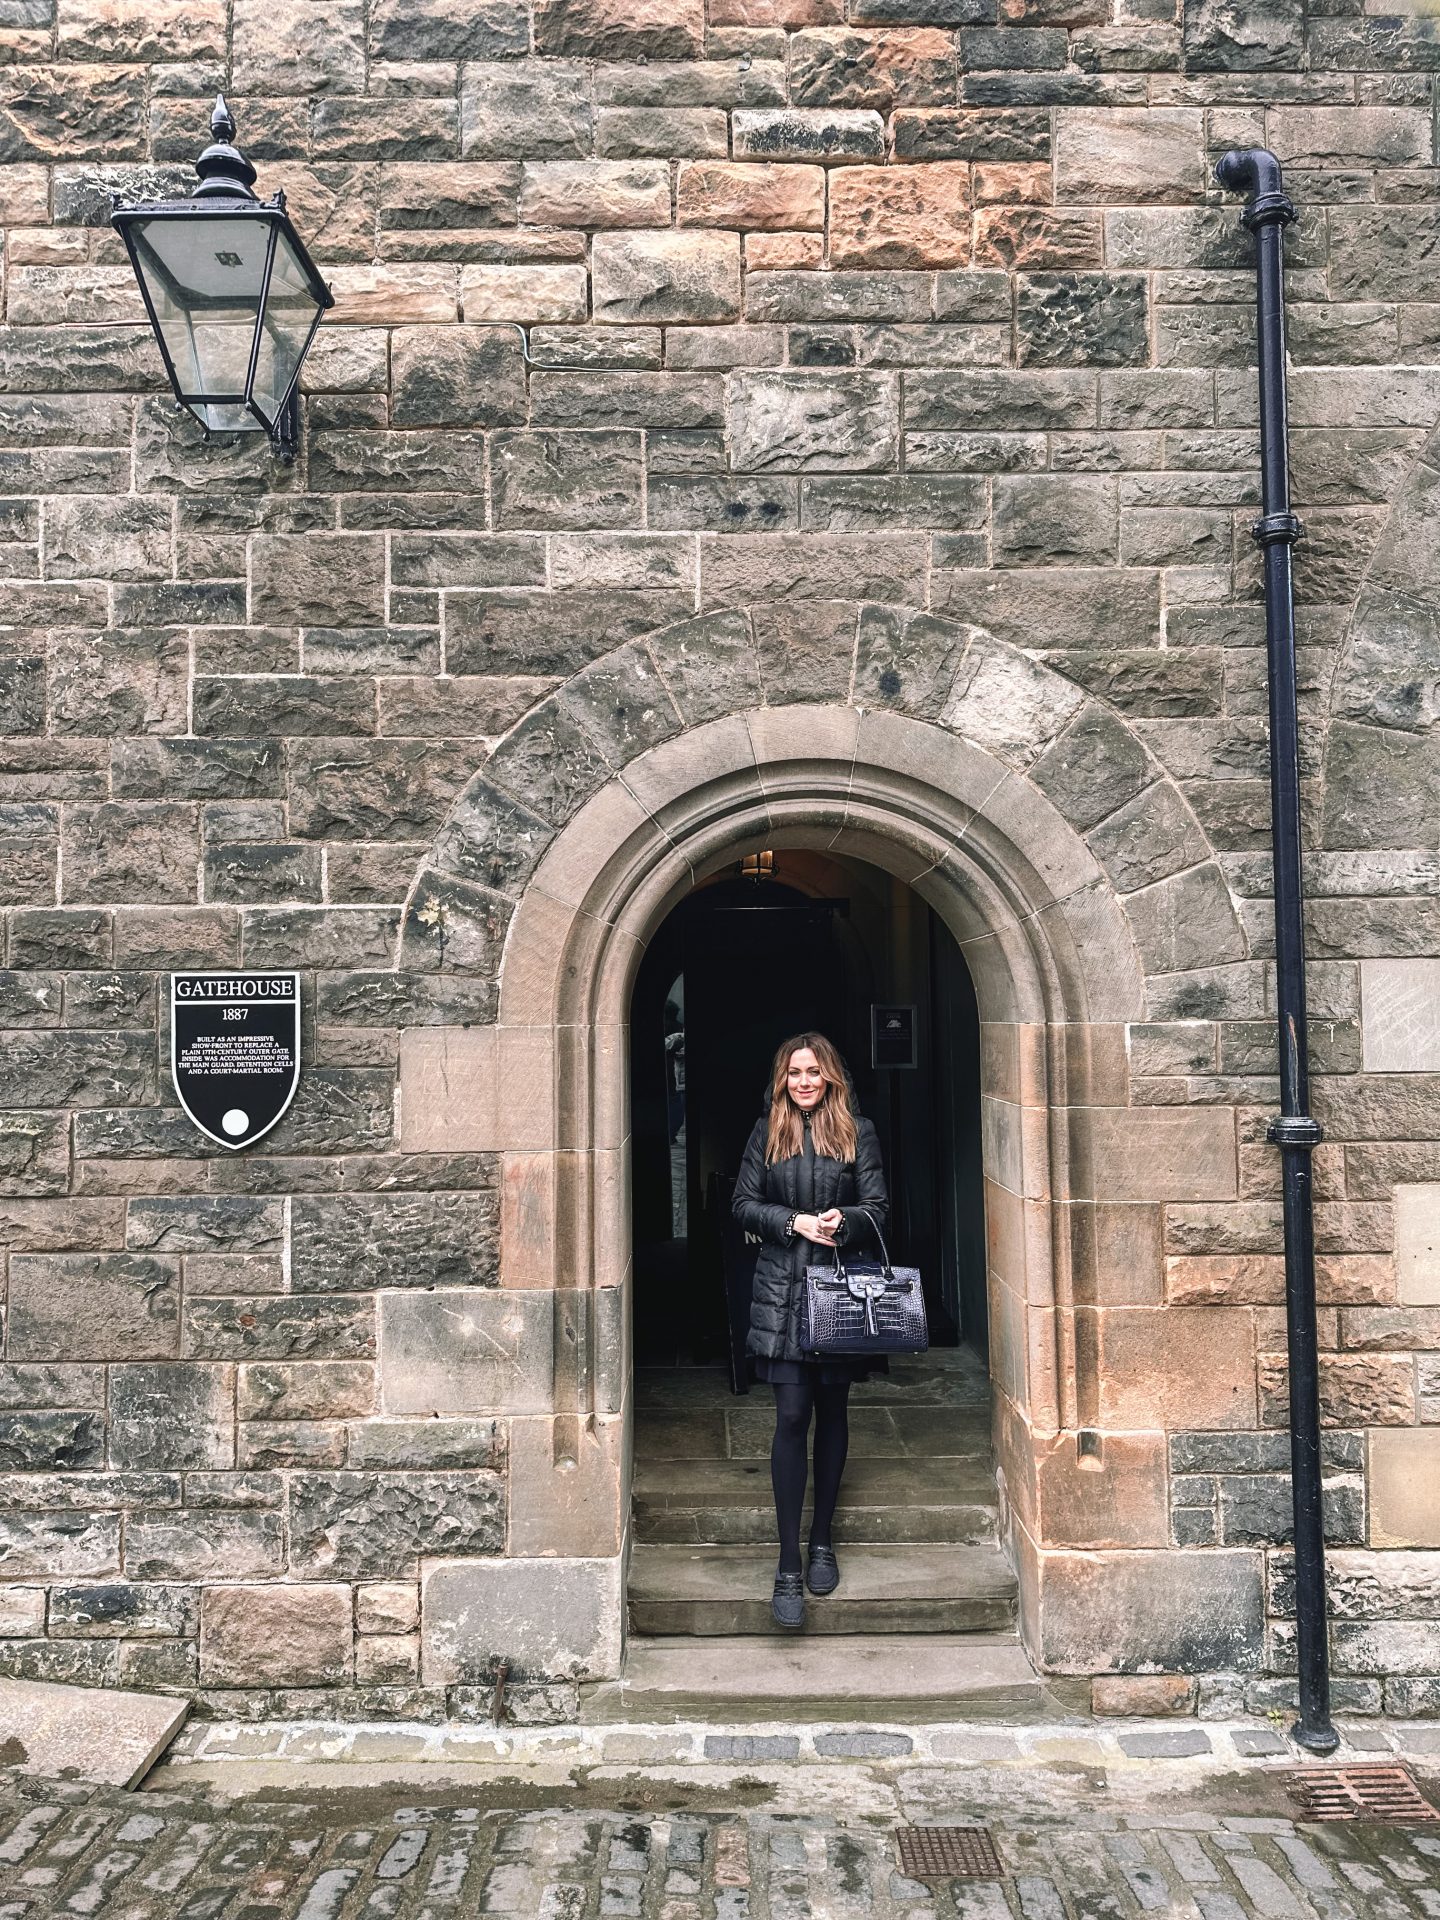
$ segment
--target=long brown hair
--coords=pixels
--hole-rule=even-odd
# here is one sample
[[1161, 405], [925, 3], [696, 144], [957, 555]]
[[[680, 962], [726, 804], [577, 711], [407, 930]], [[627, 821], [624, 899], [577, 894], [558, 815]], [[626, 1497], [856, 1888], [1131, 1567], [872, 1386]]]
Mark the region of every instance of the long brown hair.
[[854, 1161], [857, 1149], [857, 1130], [846, 1073], [839, 1052], [823, 1034], [805, 1031], [783, 1042], [774, 1056], [766, 1151], [766, 1165], [800, 1154], [803, 1150], [803, 1112], [788, 1095], [788, 1072], [793, 1052], [807, 1048], [814, 1052], [825, 1086], [820, 1102], [811, 1112], [811, 1133], [816, 1153], [843, 1161]]

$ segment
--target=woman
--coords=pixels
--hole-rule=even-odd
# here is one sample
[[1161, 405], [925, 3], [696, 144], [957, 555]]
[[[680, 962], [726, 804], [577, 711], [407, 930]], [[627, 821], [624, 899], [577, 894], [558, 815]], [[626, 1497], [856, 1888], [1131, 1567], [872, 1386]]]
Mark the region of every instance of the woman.
[[[763, 1242], [755, 1267], [747, 1348], [753, 1375], [773, 1385], [777, 1414], [770, 1462], [781, 1550], [771, 1606], [778, 1625], [798, 1628], [805, 1618], [804, 1586], [817, 1596], [835, 1591], [840, 1577], [830, 1532], [848, 1445], [847, 1401], [851, 1382], [889, 1367], [883, 1357], [816, 1360], [799, 1346], [805, 1266], [834, 1258], [827, 1250], [862, 1241], [885, 1229], [887, 1194], [875, 1127], [859, 1115], [847, 1071], [834, 1045], [820, 1033], [802, 1033], [781, 1044], [775, 1057], [764, 1109], [748, 1141], [733, 1197], [732, 1212], [745, 1231]], [[798, 1538], [807, 1477], [807, 1439], [812, 1410], [816, 1421], [814, 1448], [815, 1492], [804, 1581]]]

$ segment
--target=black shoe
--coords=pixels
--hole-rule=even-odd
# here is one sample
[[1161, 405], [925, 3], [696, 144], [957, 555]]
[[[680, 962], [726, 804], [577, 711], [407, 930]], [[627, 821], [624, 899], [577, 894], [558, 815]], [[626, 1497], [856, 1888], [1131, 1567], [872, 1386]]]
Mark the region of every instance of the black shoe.
[[809, 1550], [806, 1584], [813, 1595], [825, 1595], [834, 1591], [838, 1585], [840, 1577], [837, 1559], [832, 1547], [825, 1545], [810, 1545]]
[[772, 1614], [777, 1624], [788, 1629], [803, 1626], [805, 1617], [805, 1602], [802, 1576], [800, 1572], [776, 1571], [772, 1599]]

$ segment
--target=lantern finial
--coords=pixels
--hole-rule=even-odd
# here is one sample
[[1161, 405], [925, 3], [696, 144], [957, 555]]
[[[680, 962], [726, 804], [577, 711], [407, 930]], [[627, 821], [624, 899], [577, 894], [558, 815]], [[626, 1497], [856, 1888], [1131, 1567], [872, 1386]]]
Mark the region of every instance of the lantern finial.
[[195, 190], [194, 198], [226, 197], [253, 200], [256, 171], [234, 144], [236, 129], [234, 117], [223, 95], [218, 93], [211, 117], [212, 144], [204, 150], [195, 164], [201, 183]]

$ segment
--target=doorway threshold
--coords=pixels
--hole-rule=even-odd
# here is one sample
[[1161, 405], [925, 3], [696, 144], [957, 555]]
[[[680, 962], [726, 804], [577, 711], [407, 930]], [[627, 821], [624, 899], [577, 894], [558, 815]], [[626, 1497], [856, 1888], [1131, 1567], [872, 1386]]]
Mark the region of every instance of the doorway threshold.
[[814, 1637], [631, 1635], [621, 1678], [581, 1687], [580, 1724], [649, 1723], [838, 1722], [1048, 1724], [1089, 1720], [1089, 1680], [1048, 1677], [1035, 1673], [1015, 1633], [971, 1633], [913, 1636], [829, 1635]]

